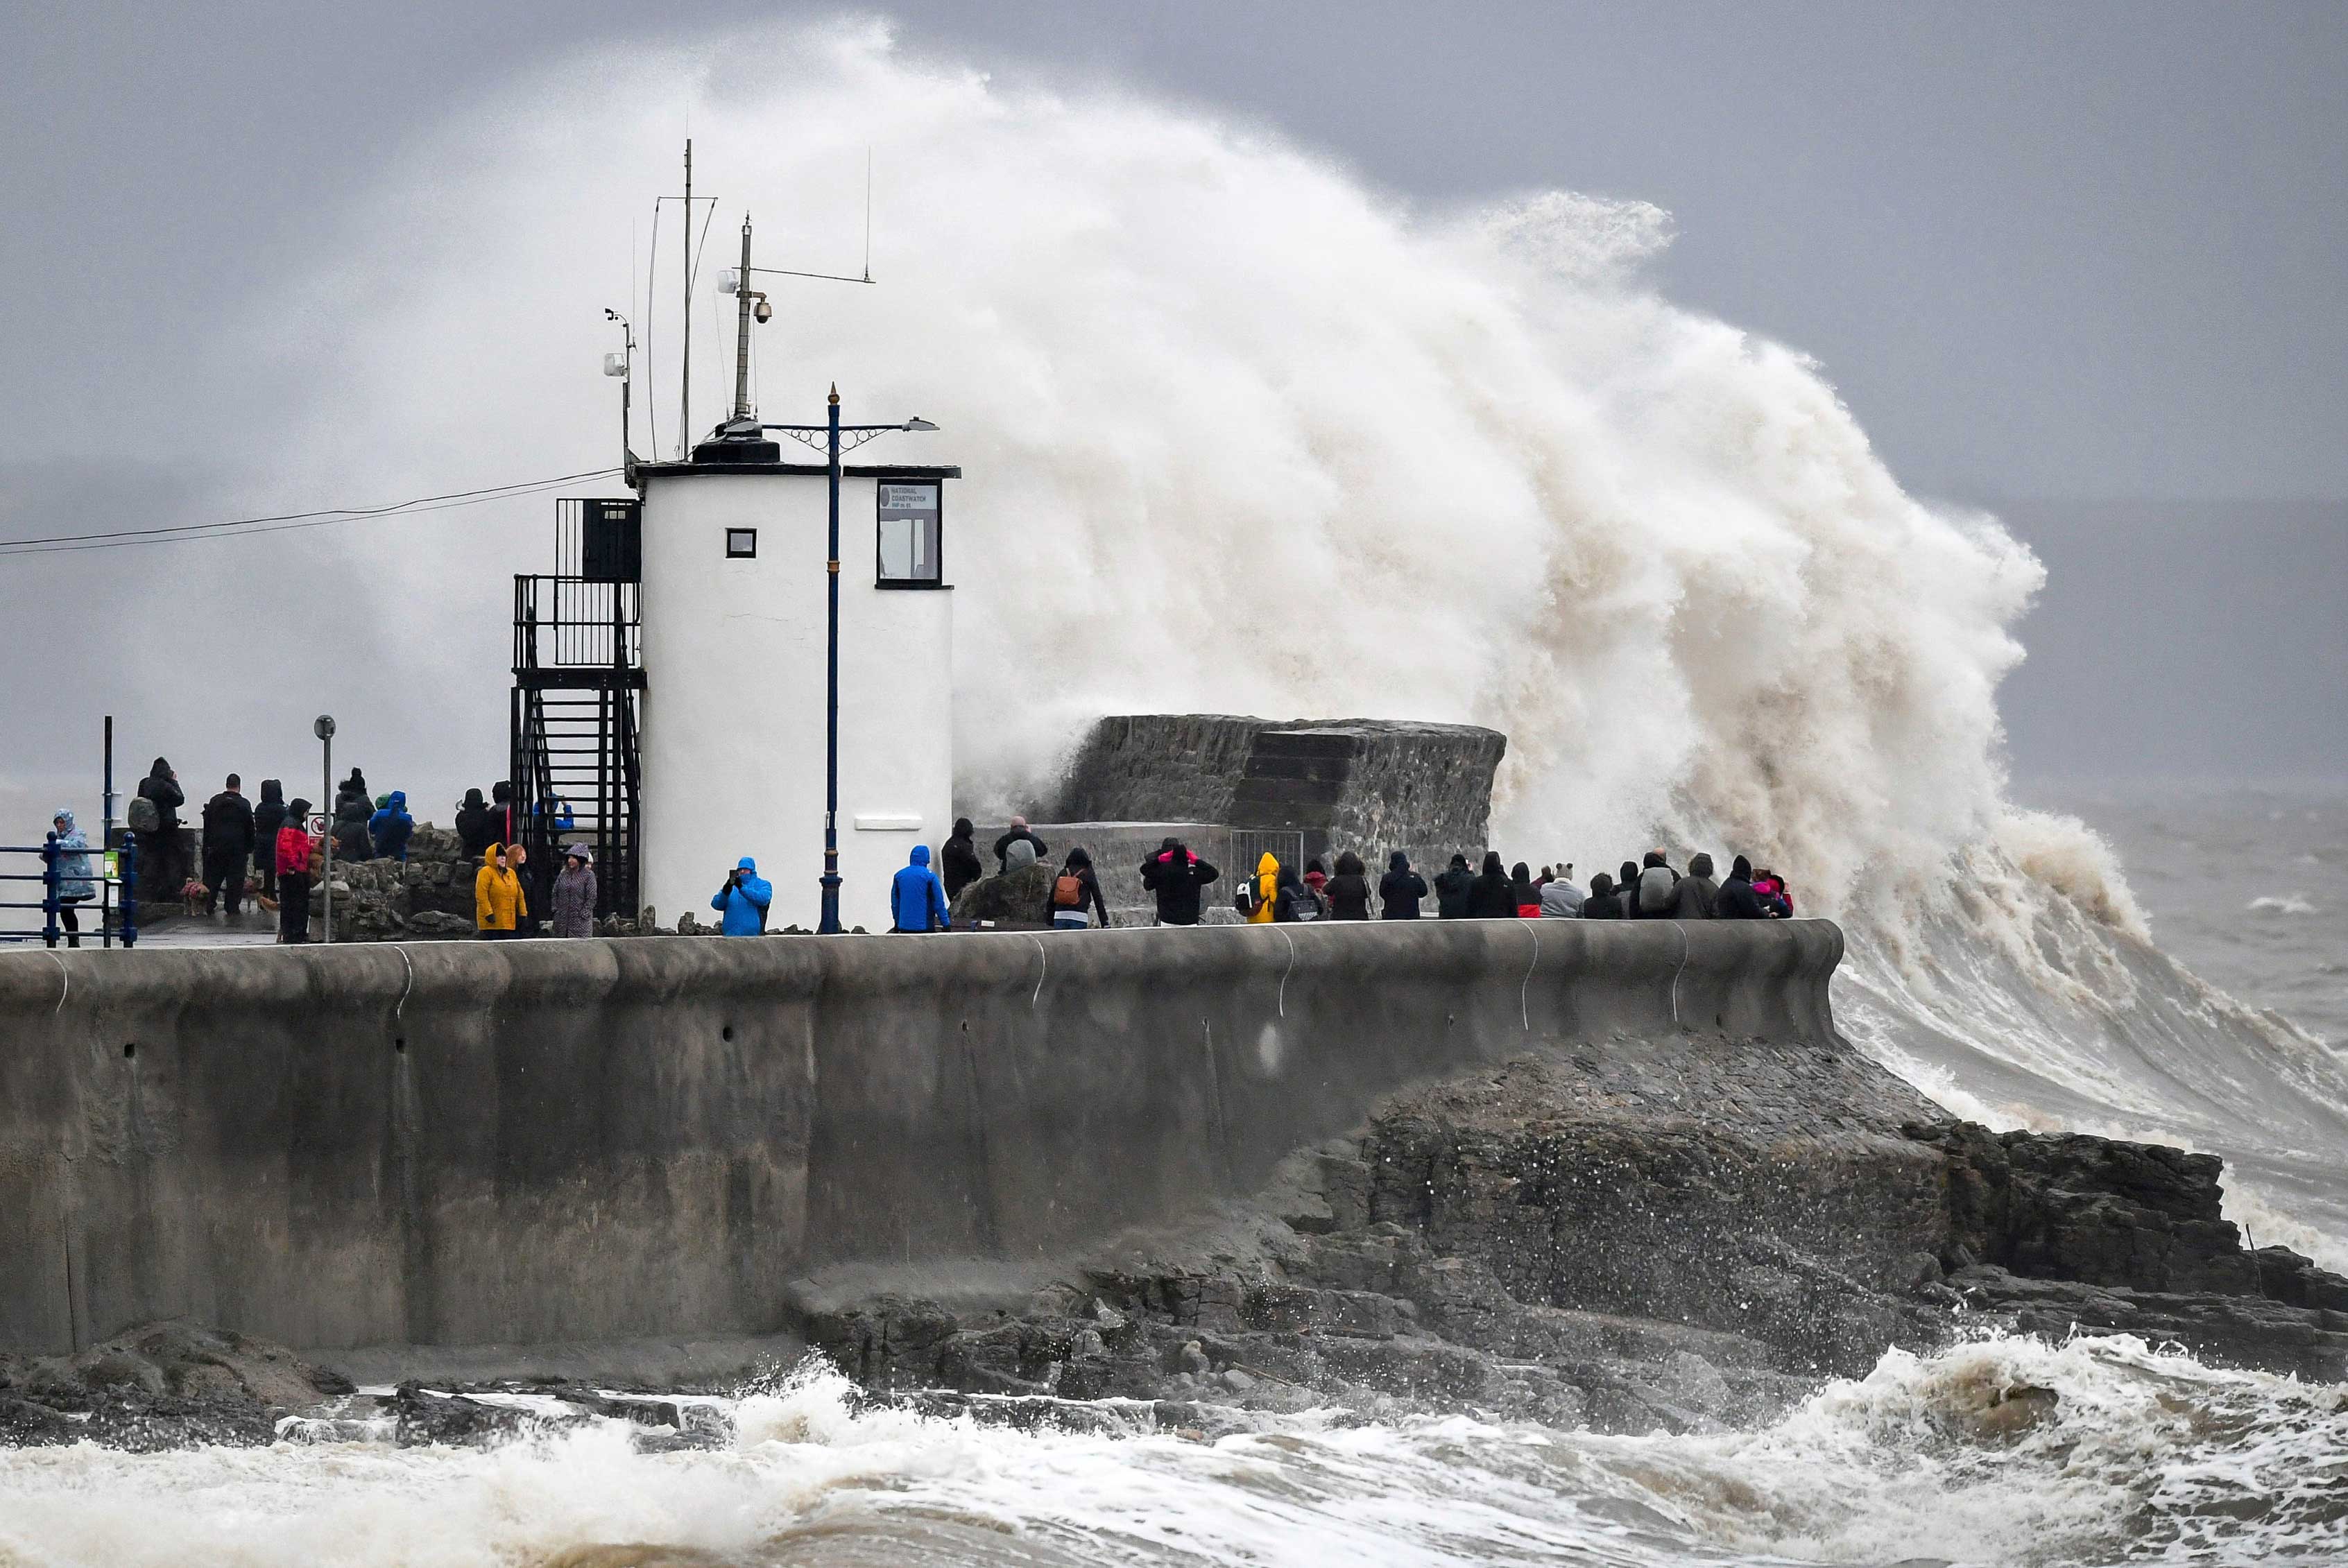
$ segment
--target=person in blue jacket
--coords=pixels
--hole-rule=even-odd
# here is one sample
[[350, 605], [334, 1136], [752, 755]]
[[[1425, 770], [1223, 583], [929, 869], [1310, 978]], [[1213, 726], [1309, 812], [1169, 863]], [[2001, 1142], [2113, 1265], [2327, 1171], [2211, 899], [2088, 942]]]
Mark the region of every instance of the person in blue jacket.
[[395, 790], [389, 794], [386, 804], [369, 819], [368, 829], [376, 858], [405, 861], [407, 849], [414, 826], [414, 819], [407, 809], [404, 791]]
[[930, 867], [931, 853], [927, 845], [917, 844], [911, 848], [910, 864], [896, 874], [891, 884], [891, 901], [893, 931], [904, 933], [919, 933], [948, 929], [951, 917], [942, 884]]
[[771, 885], [756, 875], [755, 858], [745, 855], [711, 901], [711, 907], [722, 912], [721, 934], [727, 937], [761, 935], [765, 931], [772, 894]]

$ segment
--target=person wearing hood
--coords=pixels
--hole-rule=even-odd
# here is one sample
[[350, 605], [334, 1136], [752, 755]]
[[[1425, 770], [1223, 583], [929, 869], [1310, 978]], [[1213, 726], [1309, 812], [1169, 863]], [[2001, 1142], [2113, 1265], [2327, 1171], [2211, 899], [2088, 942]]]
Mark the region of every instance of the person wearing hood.
[[1571, 863], [1566, 863], [1561, 870], [1540, 886], [1539, 901], [1541, 917], [1548, 918], [1573, 918], [1579, 917], [1587, 895], [1573, 878]]
[[1687, 875], [1677, 883], [1672, 893], [1669, 907], [1670, 917], [1684, 920], [1709, 919], [1715, 917], [1720, 885], [1713, 876], [1714, 863], [1708, 854], [1699, 853], [1692, 856]]
[[1466, 916], [1469, 918], [1514, 918], [1518, 913], [1519, 902], [1515, 886], [1497, 851], [1488, 850], [1481, 870], [1469, 888]]
[[273, 901], [276, 896], [275, 839], [288, 814], [281, 780], [264, 779], [261, 786], [261, 801], [252, 810], [254, 886], [260, 897]]
[[772, 898], [771, 884], [757, 876], [755, 858], [744, 856], [711, 900], [711, 907], [721, 912], [720, 934], [729, 937], [762, 936], [766, 928]]
[[1593, 876], [1590, 890], [1579, 911], [1579, 917], [1586, 919], [1619, 919], [1626, 917], [1622, 900], [1610, 874], [1601, 871]]
[[1438, 917], [1447, 919], [1468, 917], [1472, 894], [1477, 879], [1464, 853], [1455, 853], [1447, 870], [1437, 876], [1435, 887], [1438, 901]]
[[160, 755], [136, 790], [137, 797], [149, 802], [154, 813], [155, 826], [138, 832], [139, 898], [152, 902], [178, 898], [186, 873], [180, 852], [179, 808], [185, 804], [185, 796], [168, 761]]
[[1756, 868], [1752, 879], [1755, 895], [1773, 918], [1791, 918], [1794, 913], [1789, 887], [1783, 877], [1769, 868]]
[[1421, 917], [1421, 902], [1428, 892], [1426, 881], [1411, 867], [1406, 855], [1401, 849], [1390, 852], [1388, 870], [1381, 876], [1379, 886], [1383, 919], [1416, 919]]
[[1509, 870], [1515, 917], [1525, 918], [1539, 918], [1540, 914], [1540, 892], [1532, 879], [1528, 863], [1519, 862]]
[[1330, 917], [1334, 920], [1366, 921], [1371, 918], [1370, 903], [1372, 893], [1364, 862], [1351, 849], [1340, 853], [1336, 859], [1334, 872], [1323, 890], [1330, 905]]
[[335, 800], [329, 830], [337, 859], [355, 864], [371, 858], [374, 853], [367, 827], [376, 809], [370, 797], [365, 793], [364, 783], [354, 769], [353, 778], [342, 786]]
[[404, 791], [394, 790], [386, 796], [386, 804], [370, 817], [368, 830], [376, 858], [406, 862], [407, 845], [415, 825], [413, 817], [407, 811]]
[[949, 930], [951, 924], [948, 900], [940, 879], [931, 868], [930, 846], [918, 843], [911, 846], [909, 864], [895, 874], [891, 886], [890, 903], [893, 932], [911, 934]]
[[320, 842], [308, 832], [309, 801], [297, 797], [287, 808], [275, 839], [274, 855], [280, 921], [278, 942], [289, 944], [307, 943], [312, 856]]
[[484, 854], [475, 882], [477, 934], [485, 939], [506, 938], [515, 936], [520, 914], [526, 907], [526, 896], [505, 845], [492, 845]]
[[1616, 894], [1621, 902], [1624, 919], [1640, 917], [1638, 899], [1638, 880], [1641, 874], [1639, 865], [1632, 860], [1622, 863], [1615, 885]]
[[55, 865], [57, 880], [56, 890], [57, 924], [63, 928], [67, 948], [79, 948], [79, 907], [98, 897], [87, 837], [78, 827], [73, 810], [62, 807], [53, 815], [52, 830], [57, 837]]
[[497, 811], [486, 803], [479, 788], [469, 788], [454, 816], [454, 827], [459, 838], [462, 852], [469, 858], [477, 858], [503, 836]]
[[1088, 852], [1081, 846], [1072, 846], [1048, 892], [1044, 916], [1055, 930], [1079, 930], [1087, 928], [1095, 913], [1104, 929], [1113, 925]]
[[1159, 926], [1195, 927], [1201, 922], [1201, 890], [1220, 878], [1220, 870], [1188, 848], [1178, 837], [1167, 836], [1159, 850], [1142, 863], [1139, 869], [1144, 887], [1156, 897]]
[[591, 847], [584, 844], [565, 845], [563, 868], [558, 875], [550, 894], [551, 935], [557, 938], [593, 937], [598, 886]]
[[1328, 907], [1319, 889], [1290, 867], [1282, 867], [1277, 876], [1274, 899], [1274, 920], [1278, 923], [1313, 923], [1327, 917]]
[[1673, 916], [1674, 903], [1674, 890], [1681, 878], [1678, 871], [1669, 866], [1664, 852], [1660, 848], [1649, 851], [1638, 876], [1637, 917], [1643, 918], [1664, 918]]
[[1719, 885], [1714, 908], [1715, 917], [1727, 919], [1766, 919], [1773, 917], [1773, 913], [1762, 901], [1755, 890], [1753, 868], [1747, 856], [1740, 855], [1734, 857], [1728, 877]]
[[959, 816], [954, 822], [953, 834], [942, 847], [940, 861], [943, 893], [950, 904], [964, 887], [984, 876], [983, 867], [974, 845], [974, 827], [970, 818]]
[[228, 774], [223, 790], [207, 801], [201, 814], [201, 848], [207, 916], [223, 904], [231, 917], [241, 912], [244, 895], [244, 872], [255, 847], [255, 813], [242, 793], [239, 774]]
[[1236, 890], [1235, 902], [1249, 924], [1272, 923], [1275, 919], [1282, 867], [1276, 856], [1267, 849], [1260, 856], [1254, 876]]
[[1316, 895], [1326, 900], [1326, 886], [1329, 879], [1328, 874], [1317, 856], [1308, 860], [1302, 877], [1303, 884]]

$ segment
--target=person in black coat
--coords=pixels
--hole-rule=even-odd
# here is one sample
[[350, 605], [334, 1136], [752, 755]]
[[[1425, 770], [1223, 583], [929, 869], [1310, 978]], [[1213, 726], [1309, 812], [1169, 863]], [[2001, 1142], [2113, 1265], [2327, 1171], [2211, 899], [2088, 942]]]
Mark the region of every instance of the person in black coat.
[[223, 901], [230, 915], [240, 913], [243, 898], [246, 869], [255, 846], [255, 812], [242, 793], [239, 775], [232, 774], [226, 776], [225, 788], [207, 802], [202, 812], [201, 848], [206, 915], [211, 914]]
[[1626, 917], [1622, 898], [1612, 877], [1605, 872], [1593, 875], [1590, 890], [1580, 911], [1580, 917], [1587, 919], [1621, 919]]
[[1435, 887], [1438, 900], [1438, 917], [1446, 919], [1468, 917], [1470, 897], [1477, 879], [1465, 855], [1456, 853], [1451, 858], [1449, 867], [1436, 879]]
[[353, 793], [346, 782], [335, 802], [330, 830], [336, 858], [348, 864], [373, 858], [373, 845], [368, 825], [375, 810], [372, 801], [363, 793]]
[[974, 826], [968, 817], [958, 817], [954, 822], [953, 834], [940, 849], [940, 876], [944, 895], [950, 904], [963, 888], [985, 876], [974, 845]]
[[261, 786], [261, 801], [252, 810], [253, 847], [252, 860], [255, 874], [253, 885], [261, 896], [273, 899], [276, 895], [275, 845], [277, 835], [289, 815], [280, 779], [264, 779]]
[[1220, 870], [1193, 853], [1175, 836], [1165, 837], [1159, 850], [1143, 862], [1139, 867], [1143, 886], [1157, 897], [1157, 923], [1161, 926], [1197, 926], [1201, 918], [1201, 889], [1219, 879]]
[[[1379, 892], [1383, 906], [1383, 917], [1386, 919], [1417, 919], [1421, 914], [1420, 906], [1428, 890], [1426, 879], [1410, 867], [1406, 855], [1398, 849], [1390, 853], [1389, 870], [1380, 878]], [[1464, 857], [1459, 857], [1459, 865], [1464, 870]]]
[[484, 801], [482, 792], [477, 788], [469, 788], [454, 816], [454, 828], [458, 835], [466, 864], [479, 864], [490, 845], [503, 841], [501, 815]]
[[1515, 886], [1497, 851], [1488, 851], [1481, 871], [1468, 891], [1466, 914], [1468, 918], [1515, 918], [1518, 913], [1519, 902]]
[[138, 786], [136, 794], [154, 804], [159, 824], [152, 832], [138, 835], [139, 897], [154, 903], [178, 898], [186, 873], [181, 854], [179, 809], [186, 798], [167, 759], [158, 756], [149, 774]]
[[1752, 886], [1753, 870], [1748, 857], [1739, 855], [1734, 859], [1729, 877], [1720, 884], [1715, 899], [1714, 915], [1715, 918], [1764, 919], [1774, 917], [1774, 912], [1764, 905]]
[[1332, 919], [1365, 921], [1371, 918], [1369, 905], [1372, 894], [1364, 862], [1350, 849], [1338, 854], [1334, 873], [1323, 889], [1330, 907]]
[[1274, 907], [1274, 923], [1308, 923], [1325, 919], [1328, 912], [1326, 901], [1319, 892], [1304, 882], [1292, 866], [1282, 866], [1278, 874]]

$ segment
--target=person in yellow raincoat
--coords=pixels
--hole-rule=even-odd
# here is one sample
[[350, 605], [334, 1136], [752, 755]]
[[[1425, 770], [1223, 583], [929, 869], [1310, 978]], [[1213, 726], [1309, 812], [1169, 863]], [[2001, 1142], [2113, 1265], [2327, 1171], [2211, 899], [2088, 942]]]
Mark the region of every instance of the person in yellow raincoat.
[[1254, 908], [1246, 916], [1246, 923], [1270, 923], [1273, 922], [1280, 866], [1275, 855], [1267, 850], [1260, 857], [1252, 885]]
[[507, 847], [501, 844], [490, 845], [483, 854], [483, 864], [476, 877], [476, 920], [478, 935], [485, 938], [511, 938], [517, 927], [519, 916], [527, 907], [519, 877], [510, 865]]

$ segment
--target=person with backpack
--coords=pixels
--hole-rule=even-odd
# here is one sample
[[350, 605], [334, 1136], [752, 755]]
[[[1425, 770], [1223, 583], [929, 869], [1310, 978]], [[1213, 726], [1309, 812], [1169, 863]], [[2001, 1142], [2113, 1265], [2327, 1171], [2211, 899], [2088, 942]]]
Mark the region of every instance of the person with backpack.
[[407, 808], [404, 791], [395, 790], [388, 794], [386, 804], [370, 817], [368, 832], [376, 858], [406, 862], [407, 846], [415, 825], [414, 819]]
[[965, 886], [983, 878], [985, 873], [974, 845], [974, 827], [970, 818], [959, 816], [954, 822], [953, 833], [942, 847], [940, 864], [943, 892], [950, 905]]
[[951, 924], [947, 897], [938, 876], [931, 868], [930, 846], [918, 843], [911, 846], [909, 864], [895, 874], [891, 884], [890, 903], [893, 933], [914, 934], [947, 930]]
[[252, 860], [254, 874], [252, 886], [259, 898], [269, 901], [263, 907], [273, 907], [276, 894], [275, 836], [288, 815], [281, 780], [264, 779], [261, 785], [261, 802], [252, 808], [253, 847]]
[[1626, 917], [1622, 898], [1612, 877], [1602, 870], [1592, 876], [1591, 887], [1579, 910], [1579, 917], [1586, 919], [1621, 919]]
[[1664, 851], [1658, 848], [1647, 853], [1643, 868], [1637, 873], [1638, 894], [1636, 914], [1640, 918], [1667, 918], [1673, 915], [1675, 889], [1681, 878], [1678, 871], [1668, 865]]
[[1049, 925], [1055, 930], [1081, 930], [1088, 927], [1096, 913], [1103, 928], [1113, 925], [1088, 852], [1080, 845], [1071, 847], [1049, 890], [1045, 914]]
[[1438, 901], [1438, 917], [1447, 919], [1469, 917], [1471, 897], [1478, 879], [1464, 853], [1455, 853], [1447, 870], [1437, 876], [1435, 887]]
[[1329, 907], [1319, 890], [1299, 876], [1292, 868], [1283, 866], [1279, 873], [1275, 886], [1273, 919], [1278, 923], [1310, 923], [1326, 919]]
[[1372, 894], [1364, 862], [1351, 849], [1340, 853], [1335, 861], [1334, 873], [1321, 890], [1327, 901], [1332, 920], [1365, 921], [1371, 919], [1370, 904]]
[[507, 845], [491, 845], [476, 876], [476, 933], [482, 939], [502, 939], [515, 937], [520, 915], [528, 902], [519, 876], [511, 863]]
[[310, 834], [307, 822], [311, 804], [304, 798], [296, 798], [288, 808], [278, 831], [274, 852], [280, 927], [277, 941], [283, 944], [307, 943], [313, 857], [322, 842]]
[[146, 902], [162, 902], [178, 898], [187, 872], [181, 857], [180, 809], [186, 798], [167, 759], [158, 756], [127, 808], [127, 824], [136, 838], [139, 860], [138, 897]]
[[1475, 878], [1468, 893], [1466, 917], [1469, 918], [1513, 918], [1518, 915], [1519, 902], [1516, 886], [1497, 851], [1488, 849], [1481, 872]]
[[1400, 850], [1390, 852], [1388, 869], [1380, 879], [1379, 891], [1385, 919], [1417, 919], [1421, 914], [1421, 903], [1428, 890], [1426, 879], [1411, 868], [1406, 854]]
[[721, 912], [720, 931], [726, 937], [758, 936], [765, 933], [772, 898], [771, 884], [757, 876], [754, 857], [743, 856], [710, 902], [712, 908]]
[[201, 849], [205, 891], [204, 913], [209, 916], [223, 904], [231, 917], [241, 912], [244, 893], [244, 872], [254, 850], [256, 824], [252, 807], [241, 792], [241, 777], [233, 773], [226, 776], [224, 789], [206, 802], [201, 816]]
[[1249, 924], [1272, 923], [1275, 918], [1279, 880], [1282, 869], [1275, 855], [1268, 850], [1261, 854], [1254, 876], [1239, 883], [1234, 890], [1233, 901], [1235, 908]]
[[1220, 871], [1183, 845], [1179, 839], [1169, 835], [1164, 839], [1159, 850], [1141, 863], [1140, 873], [1144, 888], [1156, 896], [1158, 926], [1196, 927], [1201, 920], [1201, 890], [1220, 878]]

